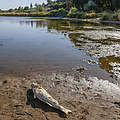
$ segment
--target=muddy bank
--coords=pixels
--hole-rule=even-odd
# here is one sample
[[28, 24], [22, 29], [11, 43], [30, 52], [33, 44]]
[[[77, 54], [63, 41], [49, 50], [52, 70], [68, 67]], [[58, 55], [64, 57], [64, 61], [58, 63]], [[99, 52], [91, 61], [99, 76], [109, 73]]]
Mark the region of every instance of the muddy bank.
[[[106, 120], [119, 120], [120, 118], [120, 109], [118, 105], [114, 104], [114, 102], [119, 102], [120, 98], [120, 90], [119, 85], [116, 85], [107, 81], [108, 80], [99, 80], [98, 78], [92, 77], [84, 77], [79, 74], [74, 72], [68, 73], [61, 73], [63, 72], [55, 73], [50, 72], [48, 73], [34, 73], [27, 75], [23, 77], [16, 77], [12, 75], [7, 76], [3, 74], [0, 75], [0, 108], [0, 120], [54, 120]], [[71, 114], [67, 117], [65, 117], [63, 113], [59, 111], [52, 108], [36, 99], [33, 98], [33, 94], [31, 90], [30, 86], [32, 82], [36, 82], [40, 84], [57, 100], [58, 100], [61, 105], [72, 110], [72, 114]]]
[[108, 24], [115, 24], [120, 25], [120, 21], [106, 21], [108, 20], [104, 21], [105, 20], [101, 21], [101, 23]]

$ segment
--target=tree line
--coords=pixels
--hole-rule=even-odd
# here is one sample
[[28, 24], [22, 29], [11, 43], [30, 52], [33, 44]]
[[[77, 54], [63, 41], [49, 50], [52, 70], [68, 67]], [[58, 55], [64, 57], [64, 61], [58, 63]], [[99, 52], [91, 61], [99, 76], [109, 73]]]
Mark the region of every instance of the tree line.
[[47, 0], [47, 3], [37, 4], [37, 3], [33, 5], [33, 4], [28, 5], [30, 6], [24, 6], [26, 7], [19, 6], [19, 7], [14, 9], [10, 9], [6, 11], [4, 11], [0, 10], [0, 15], [17, 16], [29, 16], [46, 17], [63, 17], [78, 18], [82, 19], [93, 18], [100, 18], [104, 20], [120, 20], [120, 12], [119, 7], [120, 9], [120, 4], [119, 0]]
[[51, 0], [47, 0], [49, 6], [54, 9], [62, 7], [66, 9], [70, 9], [71, 7], [75, 7], [80, 10], [85, 10], [94, 9], [96, 10], [98, 8], [104, 10], [108, 9], [113, 10], [119, 9], [120, 7], [120, 1], [118, 0], [54, 0], [56, 1]]
[[[35, 5], [30, 4], [30, 6], [24, 6], [26, 7], [19, 6], [19, 7], [14, 9], [12, 8], [7, 11], [10, 12], [15, 12], [13, 11], [19, 12], [23, 12], [28, 11], [26, 12], [34, 11], [38, 12], [48, 10], [48, 11], [51, 10], [57, 10], [61, 8], [66, 9], [64, 10], [69, 10], [73, 7], [78, 9], [79, 10], [85, 11], [94, 10], [99, 12], [100, 11], [109, 10], [107, 9], [112, 10], [116, 10], [120, 8], [120, 4], [119, 0], [47, 0], [47, 1], [46, 5], [45, 3], [39, 4], [36, 3]], [[1, 12], [2, 12], [1, 8], [0, 11]]]

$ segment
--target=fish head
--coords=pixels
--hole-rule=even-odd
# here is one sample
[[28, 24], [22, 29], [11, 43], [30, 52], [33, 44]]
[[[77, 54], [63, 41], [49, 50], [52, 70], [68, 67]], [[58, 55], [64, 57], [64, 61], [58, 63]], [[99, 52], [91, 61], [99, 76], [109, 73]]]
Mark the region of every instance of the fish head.
[[36, 83], [32, 83], [31, 86], [33, 88], [40, 88], [40, 85]]

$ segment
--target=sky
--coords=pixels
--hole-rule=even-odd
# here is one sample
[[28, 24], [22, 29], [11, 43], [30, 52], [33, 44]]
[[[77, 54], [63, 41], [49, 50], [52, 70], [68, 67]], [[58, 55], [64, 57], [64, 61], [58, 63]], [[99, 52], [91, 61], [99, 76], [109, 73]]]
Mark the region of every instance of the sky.
[[44, 3], [42, 2], [46, 3], [47, 0], [0, 0], [0, 9], [4, 9], [4, 10], [12, 8], [17, 8], [15, 7], [24, 6], [22, 7], [26, 6], [29, 6], [31, 2], [34, 6], [35, 3]]

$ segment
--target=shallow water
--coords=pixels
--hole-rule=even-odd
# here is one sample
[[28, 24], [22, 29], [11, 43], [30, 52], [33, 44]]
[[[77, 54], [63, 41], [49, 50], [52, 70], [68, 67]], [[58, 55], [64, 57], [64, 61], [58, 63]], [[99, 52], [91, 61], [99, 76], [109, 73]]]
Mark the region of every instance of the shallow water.
[[5, 71], [12, 72], [20, 71], [25, 72], [37, 72], [45, 70], [50, 70], [48, 71], [57, 70], [70, 70], [78, 66], [82, 66], [87, 68], [87, 72], [92, 75], [104, 78], [109, 78], [110, 74], [114, 78], [120, 79], [120, 30], [119, 26], [110, 26], [112, 25], [107, 26], [99, 24], [94, 24], [86, 22], [81, 22], [76, 20], [42, 19], [33, 19], [21, 17], [0, 17], [0, 70], [1, 72]]

